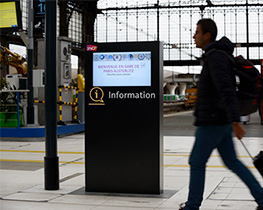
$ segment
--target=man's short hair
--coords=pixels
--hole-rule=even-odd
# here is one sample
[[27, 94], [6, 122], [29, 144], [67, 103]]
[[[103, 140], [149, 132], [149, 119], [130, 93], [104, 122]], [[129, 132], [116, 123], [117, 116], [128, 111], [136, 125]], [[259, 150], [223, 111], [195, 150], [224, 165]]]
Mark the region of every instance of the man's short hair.
[[216, 24], [212, 19], [208, 18], [202, 18], [204, 19], [200, 19], [197, 23], [197, 25], [200, 25], [203, 33], [204, 34], [208, 32], [211, 34], [211, 41], [215, 41], [216, 40], [217, 32], [217, 28]]

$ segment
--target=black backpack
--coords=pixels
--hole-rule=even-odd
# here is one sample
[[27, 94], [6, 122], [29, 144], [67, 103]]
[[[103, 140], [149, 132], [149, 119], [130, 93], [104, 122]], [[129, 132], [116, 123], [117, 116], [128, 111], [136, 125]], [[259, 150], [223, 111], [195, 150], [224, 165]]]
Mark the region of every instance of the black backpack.
[[229, 54], [229, 58], [233, 61], [233, 67], [236, 77], [237, 97], [239, 101], [240, 108], [240, 112], [241, 116], [249, 115], [250, 114], [256, 112], [262, 99], [262, 76], [252, 63], [240, 55], [236, 57], [231, 57]]
[[[262, 76], [252, 63], [240, 55], [236, 57], [233, 56], [224, 51], [220, 50], [218, 50], [224, 53], [230, 59], [233, 64], [233, 69], [235, 73], [236, 79], [236, 83], [237, 97], [239, 102], [240, 108], [240, 114], [241, 116], [245, 116], [253, 113], [256, 112], [259, 107], [259, 104], [262, 103], [262, 87], [263, 81]], [[214, 49], [213, 51], [217, 50], [218, 49]]]

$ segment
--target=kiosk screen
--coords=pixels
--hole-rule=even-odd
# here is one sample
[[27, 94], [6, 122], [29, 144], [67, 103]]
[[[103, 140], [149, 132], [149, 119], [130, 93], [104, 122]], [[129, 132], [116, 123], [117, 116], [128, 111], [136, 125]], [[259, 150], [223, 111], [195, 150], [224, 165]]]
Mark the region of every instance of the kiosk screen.
[[93, 53], [93, 86], [151, 86], [151, 51], [145, 51], [143, 52], [99, 52]]

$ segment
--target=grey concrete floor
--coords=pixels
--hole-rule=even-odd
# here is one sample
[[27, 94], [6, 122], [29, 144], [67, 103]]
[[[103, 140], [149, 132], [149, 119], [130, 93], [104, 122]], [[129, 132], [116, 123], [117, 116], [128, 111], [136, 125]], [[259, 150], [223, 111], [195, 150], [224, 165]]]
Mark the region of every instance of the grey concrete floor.
[[[164, 194], [170, 193], [169, 196], [160, 195], [156, 197], [135, 196], [127, 195], [123, 196], [99, 194], [88, 194], [84, 192], [85, 180], [84, 144], [85, 134], [83, 133], [58, 138], [58, 146], [60, 182], [60, 190], [48, 191], [44, 189], [44, 170], [45, 142], [0, 141], [0, 209], [3, 210], [77, 210], [174, 210], [178, 209], [179, 204], [186, 201], [188, 193], [189, 177], [189, 167], [188, 162], [189, 156], [194, 140], [194, 134], [195, 128], [193, 124], [194, 119], [191, 112], [183, 112], [164, 117], [164, 149], [163, 157], [164, 161], [163, 165], [164, 175]], [[200, 210], [255, 210], [257, 205], [246, 186], [241, 182], [239, 178], [224, 166], [216, 149], [212, 154], [207, 164], [206, 184], [202, 206]], [[252, 155], [256, 155], [261, 150], [263, 150], [263, 128], [260, 124], [259, 118], [255, 113], [251, 118], [250, 122], [244, 125], [247, 134], [244, 141]], [[251, 171], [262, 185], [262, 178], [253, 165], [253, 162], [238, 140], [234, 137], [234, 143], [236, 147], [238, 157]]]
[[[193, 111], [189, 111], [187, 112], [180, 112], [168, 115], [165, 115], [163, 122], [164, 122], [164, 126], [163, 128], [164, 132], [164, 136], [194, 136], [194, 133], [196, 128], [193, 124], [195, 119], [193, 115]], [[250, 121], [243, 125], [246, 132], [246, 137], [263, 137], [263, 125], [261, 125], [260, 121], [260, 117], [258, 113], [253, 113], [250, 117]]]

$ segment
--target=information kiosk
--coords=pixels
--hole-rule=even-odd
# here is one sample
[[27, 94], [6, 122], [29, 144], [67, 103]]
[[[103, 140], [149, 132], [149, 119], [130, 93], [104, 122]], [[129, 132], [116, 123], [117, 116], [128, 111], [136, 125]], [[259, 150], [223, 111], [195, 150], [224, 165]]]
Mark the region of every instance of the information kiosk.
[[163, 70], [163, 48], [161, 42], [127, 42], [123, 43], [90, 43], [86, 45], [85, 63], [85, 76], [86, 80], [85, 95], [85, 166], [86, 180], [85, 191], [92, 192], [128, 193], [145, 194], [161, 194], [163, 190], [163, 142], [162, 123], [163, 113], [162, 100], [163, 78], [162, 74]]

